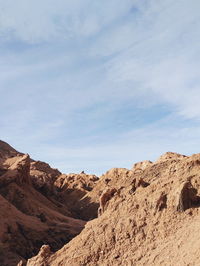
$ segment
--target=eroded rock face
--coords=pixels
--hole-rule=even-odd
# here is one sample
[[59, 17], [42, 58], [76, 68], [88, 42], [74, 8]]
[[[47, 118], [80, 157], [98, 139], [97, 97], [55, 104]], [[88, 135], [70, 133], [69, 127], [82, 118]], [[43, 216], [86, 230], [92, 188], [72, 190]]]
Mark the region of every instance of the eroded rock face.
[[172, 152], [167, 152], [165, 153], [158, 158], [157, 162], [159, 162], [169, 160], [178, 160], [186, 158], [187, 156], [180, 154]]
[[[47, 195], [53, 194], [52, 189], [55, 178], [61, 174], [58, 170], [53, 169], [47, 164], [40, 162], [35, 162], [26, 154], [19, 153], [10, 146], [0, 142], [0, 153], [1, 157], [0, 176], [0, 266], [13, 266], [18, 264], [25, 265], [27, 259], [37, 254], [43, 244], [50, 244], [52, 251], [56, 251], [78, 234], [84, 228], [85, 222], [79, 219], [74, 219], [70, 211], [63, 205], [53, 197], [49, 198], [43, 192], [34, 184], [30, 172], [38, 171], [44, 179], [48, 176], [51, 181], [52, 186], [47, 186], [49, 189]], [[37, 179], [35, 183], [39, 184], [41, 180]]]
[[98, 177], [94, 175], [90, 175], [83, 172], [79, 174], [64, 174], [59, 176], [56, 180], [54, 184], [58, 190], [62, 191], [78, 189], [79, 190], [85, 192], [91, 191], [94, 187], [96, 183], [99, 179]]
[[6, 143], [0, 142], [0, 265], [5, 266], [23, 265], [34, 266], [42, 266], [69, 265], [80, 266], [107, 265], [111, 266], [132, 265], [177, 265], [177, 258], [180, 265], [200, 265], [199, 239], [200, 199], [200, 153], [189, 157], [174, 153], [167, 153], [163, 155], [155, 162], [145, 161], [135, 164], [131, 170], [123, 168], [113, 168], [99, 178], [84, 173], [63, 175], [57, 169], [53, 169], [46, 163], [33, 161], [29, 156], [16, 151]]
[[7, 185], [13, 182], [15, 182], [20, 185], [21, 184], [29, 184], [31, 183], [30, 178], [30, 159], [29, 155], [23, 155], [21, 156], [14, 157], [15, 159], [15, 160], [7, 169], [7, 171], [5, 167], [4, 169], [5, 173], [1, 175], [0, 182], [0, 187], [6, 186]]
[[[48, 261], [47, 263], [48, 258], [52, 253], [49, 245], [43, 245], [40, 250], [37, 256], [34, 257], [30, 260], [33, 265], [34, 262], [34, 265], [39, 265], [48, 266]], [[29, 261], [28, 262], [29, 264]]]
[[6, 158], [9, 158], [14, 157], [21, 154], [22, 153], [20, 153], [17, 151], [7, 143], [3, 141], [0, 140], [0, 162], [4, 162]]
[[56, 169], [51, 168], [49, 165], [49, 164], [39, 161], [32, 161], [30, 166], [30, 170], [31, 180], [35, 188], [36, 189], [40, 192], [47, 196], [54, 194], [55, 190], [54, 189], [54, 183], [59, 176], [61, 175], [61, 172]]
[[151, 166], [153, 163], [151, 161], [147, 160], [140, 162], [134, 164], [132, 170], [132, 171], [136, 172], [134, 171], [143, 171], [147, 168]]
[[21, 156], [16, 160], [14, 164], [12, 164], [9, 168], [9, 170], [13, 171], [17, 171], [17, 174], [16, 183], [20, 185], [25, 184], [31, 184], [30, 175], [30, 158], [28, 154]]
[[117, 190], [114, 188], [110, 188], [108, 189], [102, 193], [102, 194], [99, 201], [100, 201], [100, 206], [98, 210], [98, 216], [102, 215], [105, 210], [107, 205], [108, 205], [109, 200], [117, 193]]
[[[50, 255], [46, 261], [47, 265], [72, 265], [76, 266], [87, 265], [107, 265], [111, 266], [122, 265], [177, 265], [177, 258], [179, 265], [200, 265], [199, 236], [199, 226], [200, 212], [199, 208], [200, 182], [200, 154], [189, 157], [169, 153], [166, 155], [162, 156], [160, 160], [150, 164], [141, 171], [137, 171], [124, 169], [112, 169], [101, 177], [93, 189], [86, 194], [94, 202], [99, 201], [100, 205], [105, 207], [104, 210], [98, 218], [88, 222], [82, 232], [60, 250]], [[27, 265], [33, 266], [35, 262], [30, 259]], [[37, 260], [41, 257], [38, 255]], [[106, 198], [105, 202], [102, 200]]]
[[182, 212], [186, 210], [199, 204], [200, 203], [200, 199], [197, 195], [197, 189], [195, 189], [189, 181], [186, 181], [182, 183], [178, 189], [175, 196], [176, 203], [176, 210], [180, 212]]

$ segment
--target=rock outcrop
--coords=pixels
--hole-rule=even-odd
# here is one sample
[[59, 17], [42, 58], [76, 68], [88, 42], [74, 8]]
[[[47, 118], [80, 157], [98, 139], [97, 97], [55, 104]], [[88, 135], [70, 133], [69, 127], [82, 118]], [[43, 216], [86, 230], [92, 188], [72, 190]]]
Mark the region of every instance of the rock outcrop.
[[36, 190], [37, 190], [46, 196], [52, 196], [53, 193], [54, 195], [54, 183], [56, 180], [61, 174], [61, 172], [56, 169], [51, 168], [49, 164], [39, 161], [32, 161], [30, 167], [30, 172], [32, 183]]
[[97, 210], [99, 206], [99, 202], [94, 202], [87, 196], [88, 192], [92, 191], [99, 179], [96, 175], [90, 175], [83, 172], [79, 174], [63, 174], [58, 177], [54, 183], [54, 187], [56, 192], [56, 197], [60, 203], [65, 204], [70, 211], [74, 217], [84, 220], [88, 220], [93, 219], [95, 216], [96, 218], [95, 209]]
[[131, 170], [123, 168], [113, 168], [99, 178], [94, 175], [90, 175], [83, 172], [79, 174], [62, 174], [56, 169], [51, 168], [48, 164], [30, 159], [29, 156], [18, 152], [4, 142], [0, 142], [0, 266], [37, 266], [52, 266], [63, 265], [80, 266], [155, 265], [200, 265], [199, 236], [200, 222], [200, 154], [188, 156], [168, 152], [160, 157], [156, 162], [144, 161], [135, 164]]
[[132, 170], [133, 171], [135, 172], [138, 171], [140, 172], [145, 170], [146, 168], [151, 166], [153, 163], [151, 161], [147, 160], [140, 162], [134, 164]]
[[200, 203], [200, 199], [197, 195], [197, 189], [193, 188], [192, 184], [188, 181], [184, 181], [180, 186], [177, 191], [176, 198], [176, 207], [177, 211], [182, 212], [194, 206], [199, 203]]
[[172, 152], [167, 152], [165, 153], [158, 158], [157, 162], [160, 162], [168, 160], [177, 160], [186, 158], [187, 156], [180, 154]]
[[[20, 153], [16, 151], [4, 142], [0, 142], [0, 153], [1, 157], [0, 176], [0, 266], [9, 266], [16, 265], [20, 262], [23, 266], [27, 259], [37, 254], [43, 244], [50, 244], [52, 251], [56, 251], [78, 234], [84, 228], [85, 222], [79, 219], [75, 219], [69, 210], [57, 200], [53, 197], [51, 198], [47, 196], [53, 193], [53, 185], [55, 178], [62, 174], [57, 170], [53, 169], [48, 165], [42, 162], [38, 163], [30, 159], [29, 155]], [[47, 190], [45, 192], [39, 187], [41, 175], [44, 181], [48, 177], [48, 182], [42, 185], [47, 185]], [[37, 172], [39, 180], [35, 180], [36, 176], [32, 176]]]
[[[83, 265], [87, 266], [98, 265], [112, 266], [123, 265], [200, 265], [200, 253], [199, 249], [200, 241], [198, 236], [200, 213], [200, 202], [199, 198], [200, 192], [200, 154], [189, 157], [173, 154], [164, 155], [162, 159], [150, 164], [141, 171], [130, 170], [126, 169], [112, 169], [101, 177], [93, 189], [86, 194], [94, 202], [99, 201], [100, 205], [106, 206], [100, 216], [93, 220], [88, 222], [82, 232], [57, 252], [50, 255], [43, 262], [40, 255], [28, 260], [27, 266], [37, 265], [38, 262], [51, 266], [58, 265], [69, 265], [76, 266]], [[108, 200], [102, 201], [108, 191]]]
[[23, 154], [17, 151], [7, 143], [3, 141], [0, 140], [0, 161], [1, 163], [5, 161], [7, 158], [11, 158], [16, 156], [19, 155]]
[[118, 191], [114, 188], [110, 188], [108, 189], [102, 193], [102, 194], [99, 201], [100, 202], [100, 206], [98, 210], [98, 216], [102, 215], [105, 210], [106, 210], [106, 206], [107, 206], [109, 201], [117, 192]]

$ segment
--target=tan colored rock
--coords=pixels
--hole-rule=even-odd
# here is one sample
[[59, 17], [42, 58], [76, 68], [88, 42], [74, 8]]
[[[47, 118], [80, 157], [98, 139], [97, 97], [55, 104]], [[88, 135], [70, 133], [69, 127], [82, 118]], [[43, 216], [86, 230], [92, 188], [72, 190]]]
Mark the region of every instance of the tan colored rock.
[[49, 245], [43, 245], [40, 249], [40, 250], [37, 256], [34, 257], [28, 260], [29, 265], [30, 263], [36, 265], [44, 266], [48, 266], [47, 259], [48, 261], [48, 258], [52, 253], [50, 249]]
[[99, 200], [100, 204], [100, 206], [98, 210], [98, 214], [99, 216], [102, 215], [106, 208], [106, 204], [107, 205], [109, 200], [117, 193], [117, 190], [114, 188], [110, 188], [108, 189], [102, 193], [102, 194]]
[[[167, 156], [161, 160], [156, 162], [144, 170], [136, 172], [125, 169], [112, 169], [102, 176], [95, 186], [93, 190], [87, 193], [95, 202], [97, 196], [103, 197], [104, 193], [110, 189], [116, 188], [118, 192], [105, 203], [106, 209], [98, 218], [88, 222], [82, 232], [60, 250], [48, 257], [47, 262], [49, 266], [60, 265], [88, 266], [99, 265], [107, 266], [136, 265], [178, 265], [200, 265], [200, 253], [199, 248], [200, 242], [198, 234], [199, 228], [200, 211], [199, 209], [200, 203], [199, 199], [200, 191], [200, 154], [189, 157], [182, 157], [178, 156], [178, 160]], [[134, 193], [129, 193], [131, 187], [135, 187]], [[177, 207], [185, 210], [181, 212], [177, 211]], [[30, 262], [28, 266], [35, 265]], [[143, 185], [145, 181], [148, 185]]]
[[155, 162], [159, 162], [169, 160], [178, 160], [186, 158], [187, 156], [180, 154], [172, 152], [167, 152], [165, 153], [159, 157], [157, 161]]
[[180, 212], [184, 211], [196, 205], [194, 204], [198, 203], [198, 201], [197, 190], [193, 188], [192, 184], [188, 181], [186, 181], [182, 183], [178, 189], [176, 195], [176, 210]]
[[17, 170], [17, 177], [16, 182], [19, 184], [31, 184], [30, 175], [30, 158], [28, 154], [22, 156], [17, 160], [16, 160], [14, 164], [12, 164], [9, 168], [9, 170], [13, 171]]
[[[59, 265], [86, 266], [157, 265], [171, 266], [180, 265], [200, 265], [199, 236], [200, 204], [200, 154], [196, 154], [189, 157], [174, 153], [167, 153], [161, 156], [159, 160], [153, 163], [146, 161], [136, 164], [132, 170], [121, 168], [113, 168], [99, 178], [84, 173], [63, 175], [57, 170], [44, 163], [31, 160], [27, 155], [20, 154], [9, 146], [0, 142], [0, 258], [0, 265], [6, 265], [13, 266], [27, 261], [27, 266], [55, 266]], [[85, 221], [76, 218], [79, 214]], [[97, 215], [99, 206], [101, 215]]]
[[29, 184], [31, 183], [30, 178], [30, 159], [29, 155], [24, 155], [20, 156], [14, 157], [15, 159], [13, 163], [12, 163], [1, 177], [0, 182], [0, 187], [7, 185], [10, 183], [15, 182], [19, 184]]
[[26, 155], [17, 152], [8, 145], [3, 142], [3, 149], [0, 141], [0, 153], [2, 161], [1, 160], [0, 173], [0, 265], [5, 266], [15, 266], [19, 263], [24, 266], [27, 259], [37, 254], [41, 246], [45, 243], [50, 245], [53, 251], [57, 250], [79, 233], [84, 228], [85, 222], [79, 219], [75, 219], [68, 209], [52, 196], [52, 198], [47, 197], [42, 193], [39, 192], [32, 183], [30, 172], [30, 164], [34, 165], [34, 170], [40, 171], [40, 174], [54, 178], [56, 174], [59, 176], [60, 172], [50, 168], [51, 167], [44, 163], [35, 163]]
[[8, 158], [14, 157], [21, 154], [22, 153], [20, 153], [17, 151], [7, 143], [1, 140], [0, 141], [0, 165]]
[[61, 174], [61, 172], [56, 169], [50, 167], [50, 165], [44, 162], [38, 161], [32, 161], [30, 167], [30, 172], [31, 180], [34, 186], [37, 190], [45, 195], [51, 195], [55, 192], [54, 189], [54, 183], [56, 180]]
[[89, 192], [93, 190], [99, 180], [98, 176], [87, 174], [83, 172], [79, 174], [63, 174], [58, 177], [54, 183], [54, 187], [58, 198], [60, 202], [66, 205], [69, 210], [70, 210], [74, 217], [85, 220], [89, 220], [95, 217], [95, 209], [97, 210], [99, 206], [98, 202], [96, 203], [92, 201], [90, 203], [90, 198], [87, 196]]
[[151, 166], [153, 163], [151, 161], [147, 160], [140, 162], [134, 164], [132, 170], [132, 171], [136, 172], [134, 171], [143, 171], [147, 168]]
[[63, 191], [72, 190], [74, 189], [82, 191], [86, 193], [89, 191], [91, 191], [94, 187], [96, 183], [99, 179], [97, 176], [84, 173], [83, 171], [82, 173], [78, 174], [63, 174], [61, 175], [55, 180], [54, 185], [58, 190]]
[[17, 265], [18, 266], [25, 266], [27, 264], [25, 263], [21, 260]]

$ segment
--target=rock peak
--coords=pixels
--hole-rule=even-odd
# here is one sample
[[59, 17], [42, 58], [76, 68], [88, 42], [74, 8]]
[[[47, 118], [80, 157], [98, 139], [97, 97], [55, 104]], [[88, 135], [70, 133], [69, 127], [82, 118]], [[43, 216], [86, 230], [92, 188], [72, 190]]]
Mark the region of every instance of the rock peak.
[[186, 158], [187, 156], [177, 153], [173, 152], [167, 152], [165, 153], [158, 158], [156, 162], [158, 162], [168, 160], [176, 160]]

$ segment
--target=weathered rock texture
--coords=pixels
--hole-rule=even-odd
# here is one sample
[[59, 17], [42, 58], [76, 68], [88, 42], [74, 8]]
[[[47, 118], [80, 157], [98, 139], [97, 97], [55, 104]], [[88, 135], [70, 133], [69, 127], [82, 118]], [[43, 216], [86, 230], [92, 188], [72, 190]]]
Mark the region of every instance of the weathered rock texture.
[[[0, 266], [9, 266], [16, 265], [21, 259], [21, 264], [29, 258], [37, 254], [43, 244], [47, 244], [51, 246], [52, 251], [56, 251], [75, 236], [83, 229], [85, 222], [79, 219], [75, 219], [68, 208], [53, 197], [53, 184], [57, 176], [62, 175], [59, 171], [51, 168], [47, 164], [40, 162], [35, 162], [28, 156], [16, 151], [4, 142], [0, 141]], [[42, 189], [44, 186], [46, 189]]]
[[91, 203], [100, 201], [101, 209], [99, 217], [87, 223], [83, 231], [61, 249], [55, 253], [51, 254], [43, 260], [40, 254], [33, 258], [28, 260], [27, 266], [39, 265], [38, 263], [51, 266], [61, 265], [84, 266], [96, 265], [100, 266], [133, 265], [200, 265], [200, 252], [199, 248], [200, 244], [199, 236], [200, 222], [200, 214], [199, 210], [200, 202], [199, 198], [200, 192], [200, 154], [198, 154], [188, 157], [173, 153], [167, 153], [154, 163], [141, 163], [137, 165], [137, 172], [135, 166], [132, 170], [124, 169], [112, 169], [102, 176], [91, 191], [88, 192], [84, 197], [90, 198]]
[[23, 265], [34, 266], [77, 266], [158, 265], [200, 265], [200, 242], [199, 238], [200, 222], [200, 153], [189, 157], [174, 153], [167, 153], [163, 155], [155, 162], [145, 161], [135, 164], [131, 170], [123, 168], [113, 168], [99, 178], [84, 173], [63, 175], [57, 170], [52, 168], [46, 163], [33, 161], [26, 155], [19, 153], [4, 142], [0, 142], [0, 265], [5, 266]]
[[94, 175], [88, 175], [83, 172], [79, 174], [66, 174], [68, 175], [63, 174], [58, 177], [54, 183], [54, 187], [56, 191], [57, 199], [69, 209], [74, 217], [85, 220], [89, 220], [97, 217], [97, 210], [99, 205], [98, 199], [95, 203], [88, 195], [88, 192], [92, 191], [96, 184], [99, 178]]

